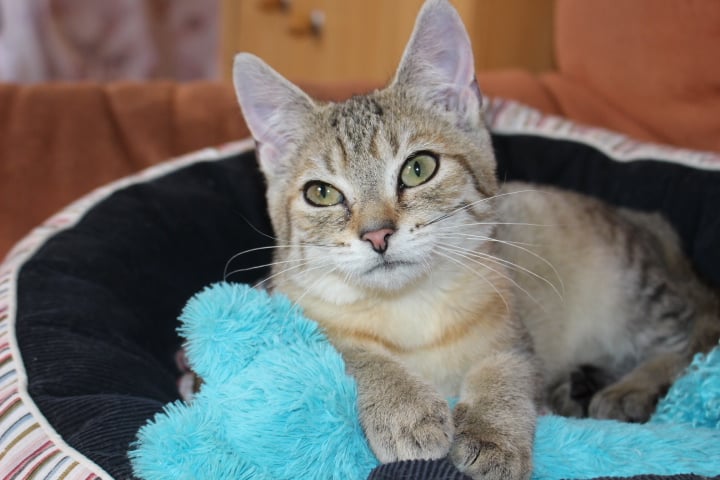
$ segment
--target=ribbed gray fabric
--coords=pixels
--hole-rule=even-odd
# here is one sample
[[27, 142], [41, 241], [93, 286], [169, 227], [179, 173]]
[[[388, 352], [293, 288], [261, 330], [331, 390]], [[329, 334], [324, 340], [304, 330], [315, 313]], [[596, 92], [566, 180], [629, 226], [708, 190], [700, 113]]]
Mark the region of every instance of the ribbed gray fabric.
[[[446, 459], [439, 460], [424, 460], [404, 461], [385, 464], [374, 469], [367, 480], [472, 480], [460, 472]], [[622, 478], [634, 480], [720, 480], [720, 476], [708, 477], [691, 474], [679, 474], [670, 476], [654, 475], [642, 475], [631, 477], [600, 477], [592, 480], [618, 480]]]
[[446, 459], [438, 460], [426, 460], [404, 461], [385, 464], [374, 469], [367, 480], [409, 480], [413, 479], [434, 480], [472, 480], [463, 474], [450, 462]]

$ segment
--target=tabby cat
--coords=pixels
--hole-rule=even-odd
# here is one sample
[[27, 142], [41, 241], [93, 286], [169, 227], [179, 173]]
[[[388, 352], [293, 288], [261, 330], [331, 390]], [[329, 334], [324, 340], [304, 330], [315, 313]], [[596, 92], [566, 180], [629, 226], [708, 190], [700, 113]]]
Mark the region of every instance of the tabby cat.
[[[237, 55], [233, 75], [240, 105], [256, 143], [260, 166], [266, 178], [269, 210], [277, 241], [269, 284], [301, 306], [305, 314], [322, 326], [358, 383], [360, 419], [372, 449], [382, 462], [449, 456], [459, 469], [475, 479], [524, 479], [530, 476], [536, 415], [545, 405], [560, 414], [646, 421], [659, 396], [697, 350], [707, 349], [716, 337], [717, 300], [695, 277], [679, 248], [676, 234], [659, 216], [612, 208], [591, 198], [546, 187], [511, 183], [499, 187], [490, 136], [482, 120], [483, 98], [476, 82], [469, 38], [455, 9], [445, 0], [426, 1], [395, 76], [389, 87], [339, 103], [317, 103], [252, 54]], [[450, 409], [447, 398], [457, 398]]]

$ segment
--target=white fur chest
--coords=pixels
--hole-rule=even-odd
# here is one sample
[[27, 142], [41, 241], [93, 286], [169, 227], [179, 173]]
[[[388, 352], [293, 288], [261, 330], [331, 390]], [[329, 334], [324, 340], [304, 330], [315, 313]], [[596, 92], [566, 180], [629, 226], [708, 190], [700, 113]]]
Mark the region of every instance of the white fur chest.
[[393, 356], [403, 363], [409, 370], [431, 383], [444, 395], [449, 397], [458, 395], [463, 378], [476, 359], [490, 351], [496, 344], [498, 334], [497, 301], [494, 295], [488, 294], [473, 281], [453, 283], [452, 288], [442, 288], [430, 282], [420, 285], [407, 294], [389, 298], [374, 297], [344, 304], [332, 304], [316, 297], [305, 298], [301, 301], [306, 315], [320, 323], [326, 330], [334, 342], [360, 343], [367, 348], [373, 348]]

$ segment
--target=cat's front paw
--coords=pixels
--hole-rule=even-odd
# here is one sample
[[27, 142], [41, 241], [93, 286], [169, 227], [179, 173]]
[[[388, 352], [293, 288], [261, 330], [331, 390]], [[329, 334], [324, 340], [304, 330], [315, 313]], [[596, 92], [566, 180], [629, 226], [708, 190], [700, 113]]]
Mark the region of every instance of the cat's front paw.
[[446, 401], [428, 389], [410, 397], [392, 399], [392, 406], [387, 403], [368, 406], [363, 414], [362, 423], [371, 448], [379, 460], [383, 463], [402, 460], [423, 459], [437, 459], [446, 456], [449, 450], [453, 435], [453, 425], [452, 416]]
[[524, 432], [522, 428], [517, 432], [511, 433], [501, 433], [475, 412], [467, 405], [460, 403], [455, 409], [455, 438], [450, 451], [450, 458], [460, 471], [476, 480], [524, 480], [530, 477], [532, 466], [532, 429], [528, 432]]
[[628, 422], [644, 423], [648, 420], [654, 411], [659, 398], [663, 392], [654, 385], [646, 385], [627, 382], [622, 382], [611, 385], [597, 393], [592, 399], [589, 406], [589, 416], [598, 419], [610, 419]]

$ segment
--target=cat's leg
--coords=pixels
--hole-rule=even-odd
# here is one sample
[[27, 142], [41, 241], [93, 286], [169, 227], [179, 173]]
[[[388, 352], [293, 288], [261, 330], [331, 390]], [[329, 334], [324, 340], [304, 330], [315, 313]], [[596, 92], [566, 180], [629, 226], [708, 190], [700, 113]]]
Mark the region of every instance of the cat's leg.
[[569, 377], [564, 380], [554, 385], [549, 389], [548, 396], [548, 401], [550, 409], [556, 414], [568, 417], [582, 418], [586, 415], [586, 411], [581, 402], [573, 398], [572, 392], [573, 384], [572, 379]]
[[446, 400], [430, 385], [408, 371], [405, 367], [388, 355], [356, 349], [352, 349], [342, 352], [349, 372], [357, 381], [360, 420], [371, 447], [378, 459], [383, 463], [400, 460], [441, 458], [447, 455], [453, 435], [453, 419]]
[[521, 353], [508, 352], [497, 354], [481, 359], [467, 375], [461, 393], [460, 401], [454, 409], [455, 437], [450, 453], [451, 459], [460, 470], [475, 479], [526, 479], [530, 477], [532, 466], [532, 451], [537, 413], [536, 404], [539, 378], [534, 363]]
[[666, 353], [651, 358], [642, 363], [619, 380], [603, 389], [593, 396], [588, 411], [590, 417], [602, 419], [612, 419], [633, 422], [644, 422], [648, 420], [653, 412], [660, 397], [665, 394], [673, 381], [688, 364], [687, 356], [670, 353]]
[[548, 402], [553, 412], [563, 416], [581, 418], [587, 416], [590, 403], [595, 394], [617, 379], [601, 368], [591, 365], [585, 364], [579, 366], [567, 375], [565, 379], [556, 383], [549, 388], [548, 395]]
[[641, 363], [619, 380], [600, 391], [591, 400], [589, 408], [589, 416], [596, 418], [604, 418], [635, 422], [646, 422], [654, 412], [658, 400], [690, 363], [695, 353], [706, 353], [717, 345], [720, 335], [720, 322], [717, 317], [720, 310], [717, 298], [698, 290], [702, 287], [696, 287], [696, 295], [708, 295], [696, 301], [696, 308], [699, 312], [694, 319], [687, 345], [682, 353], [664, 353], [658, 354]]

